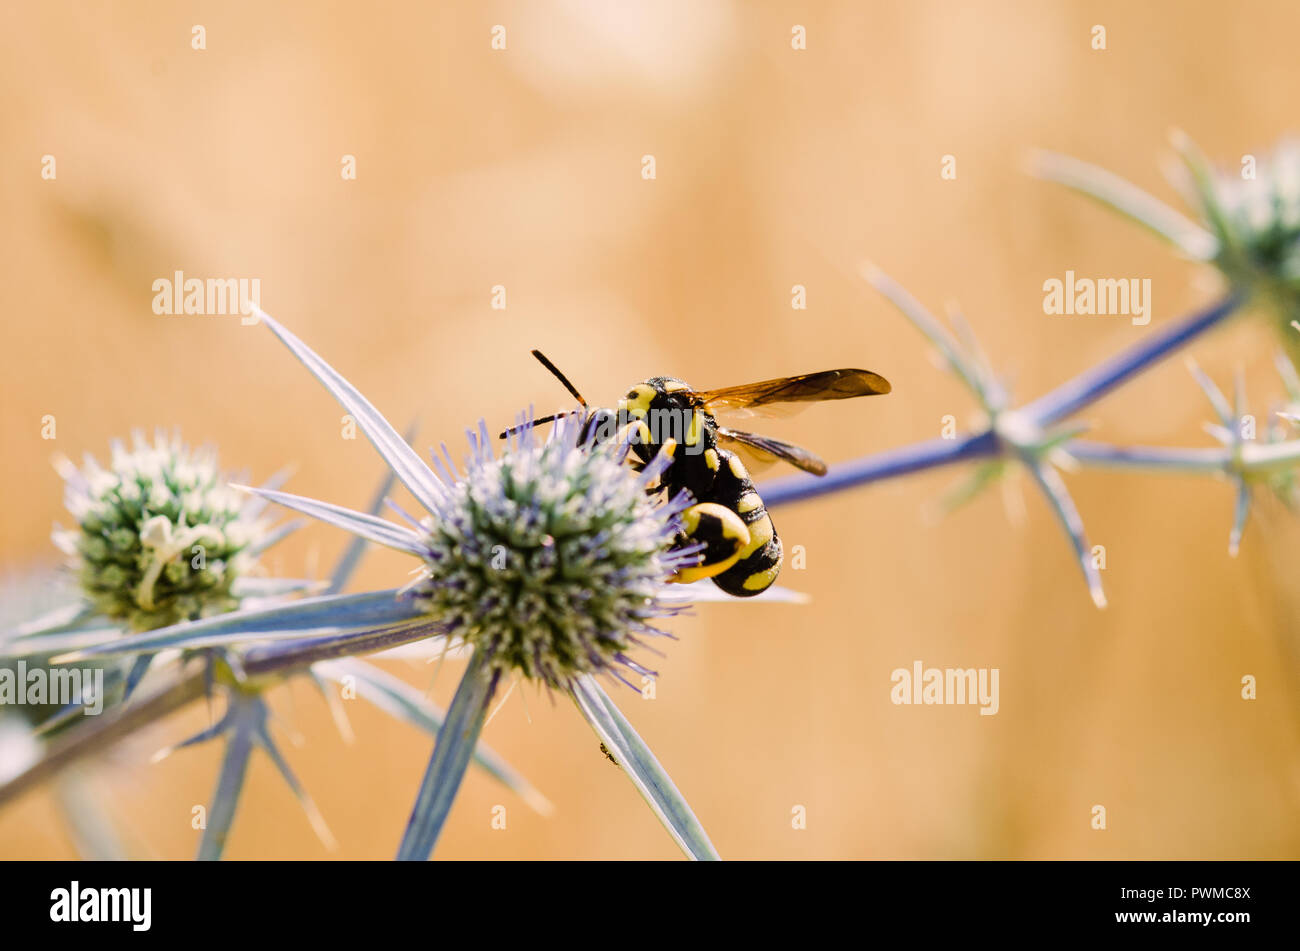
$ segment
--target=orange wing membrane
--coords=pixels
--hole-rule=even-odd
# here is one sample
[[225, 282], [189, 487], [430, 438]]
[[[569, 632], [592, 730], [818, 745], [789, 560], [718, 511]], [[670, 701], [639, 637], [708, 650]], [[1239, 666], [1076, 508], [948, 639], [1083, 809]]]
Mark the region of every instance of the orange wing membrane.
[[892, 387], [887, 380], [874, 372], [858, 369], [836, 369], [711, 390], [694, 391], [693, 399], [711, 413], [742, 410], [771, 404], [826, 401], [889, 393]]

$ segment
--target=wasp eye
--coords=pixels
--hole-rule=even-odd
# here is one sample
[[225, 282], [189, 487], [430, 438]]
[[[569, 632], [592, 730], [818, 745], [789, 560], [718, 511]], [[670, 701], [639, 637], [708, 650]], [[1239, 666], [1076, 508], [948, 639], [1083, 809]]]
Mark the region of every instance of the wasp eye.
[[583, 442], [593, 441], [600, 442], [611, 438], [613, 431], [616, 427], [616, 416], [610, 410], [601, 408], [593, 411], [588, 417], [583, 429], [582, 438]]

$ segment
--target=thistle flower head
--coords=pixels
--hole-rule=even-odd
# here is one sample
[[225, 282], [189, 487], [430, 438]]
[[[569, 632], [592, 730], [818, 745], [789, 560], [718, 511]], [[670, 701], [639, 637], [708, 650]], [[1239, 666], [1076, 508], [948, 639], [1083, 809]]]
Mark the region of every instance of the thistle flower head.
[[1184, 143], [1184, 157], [1192, 173], [1199, 209], [1205, 222], [1219, 242], [1215, 262], [1233, 283], [1265, 290], [1277, 295], [1290, 317], [1300, 309], [1300, 139], [1287, 139], [1249, 166], [1208, 172], [1188, 143]]
[[681, 566], [696, 560], [695, 548], [672, 548], [680, 530], [679, 514], [692, 500], [683, 493], [671, 500], [649, 496], [646, 489], [667, 463], [655, 463], [644, 472], [635, 472], [621, 460], [626, 447], [580, 442], [581, 426], [572, 418], [557, 425], [543, 441], [526, 422], [500, 456], [495, 456], [484, 425], [470, 437], [471, 449], [462, 476], [440, 463], [445, 489], [431, 518], [424, 522], [426, 575], [416, 585], [416, 597], [427, 610], [447, 623], [450, 634], [484, 651], [493, 669], [514, 670], [558, 688], [578, 674], [627, 668], [642, 674], [651, 674], [626, 656], [641, 635], [662, 636], [649, 622], [677, 610], [659, 597], [664, 583]]
[[249, 514], [246, 498], [228, 486], [211, 451], [191, 449], [159, 434], [151, 445], [138, 433], [131, 448], [115, 441], [107, 468], [88, 457], [80, 470], [64, 458], [55, 462], [65, 481], [65, 504], [78, 523], [76, 529], [55, 532], [54, 541], [71, 559], [83, 594], [101, 614], [124, 622], [133, 631], [143, 631], [228, 611], [239, 605], [230, 588], [237, 577], [248, 569], [267, 528]]
[[1286, 328], [1300, 315], [1300, 138], [1283, 139], [1268, 155], [1243, 155], [1240, 163], [1215, 168], [1184, 132], [1174, 131], [1172, 141], [1182, 163], [1169, 166], [1166, 172], [1194, 211], [1196, 221], [1112, 172], [1068, 156], [1043, 151], [1034, 157], [1033, 173], [1092, 197], [1152, 231], [1189, 258], [1213, 264], [1228, 282], [1234, 307], [1252, 298], [1270, 316], [1281, 318], [1276, 325], [1293, 356], [1300, 352]]

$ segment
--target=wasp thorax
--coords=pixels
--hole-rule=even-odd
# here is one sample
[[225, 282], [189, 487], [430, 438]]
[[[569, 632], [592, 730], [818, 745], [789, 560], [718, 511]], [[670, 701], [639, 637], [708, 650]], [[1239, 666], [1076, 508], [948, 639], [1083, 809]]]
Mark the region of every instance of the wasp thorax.
[[226, 484], [212, 452], [192, 451], [176, 441], [159, 438], [151, 445], [137, 434], [132, 449], [115, 443], [107, 469], [89, 459], [81, 470], [64, 460], [59, 465], [66, 482], [66, 502], [79, 527], [55, 533], [56, 544], [72, 558], [82, 591], [100, 612], [137, 630], [147, 630], [231, 610], [239, 605], [231, 584], [250, 566], [255, 543], [267, 533], [263, 525], [243, 515], [245, 498]]
[[451, 635], [485, 651], [494, 667], [560, 686], [577, 674], [624, 666], [642, 672], [626, 655], [640, 633], [658, 634], [647, 622], [666, 611], [656, 598], [681, 559], [672, 549], [681, 506], [646, 494], [645, 477], [620, 461], [620, 446], [583, 440], [586, 425], [572, 422], [558, 425], [549, 440], [538, 444], [531, 429], [523, 431], [510, 451], [497, 459], [480, 443], [463, 478], [450, 487], [428, 534], [427, 577], [418, 584], [417, 597], [449, 626]]

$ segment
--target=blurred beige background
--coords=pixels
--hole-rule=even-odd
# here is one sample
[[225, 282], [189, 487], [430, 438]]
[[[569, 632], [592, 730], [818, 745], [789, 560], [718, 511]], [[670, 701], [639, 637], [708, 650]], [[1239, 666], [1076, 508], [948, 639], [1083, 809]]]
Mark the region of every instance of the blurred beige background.
[[[839, 460], [937, 435], [943, 414], [970, 417], [967, 394], [934, 367], [920, 336], [854, 274], [859, 261], [874, 260], [936, 311], [958, 299], [996, 364], [1027, 400], [1214, 296], [1213, 282], [1135, 227], [1021, 171], [1029, 148], [1052, 147], [1102, 164], [1173, 201], [1159, 171], [1170, 127], [1184, 127], [1210, 155], [1232, 164], [1296, 128], [1295, 4], [1129, 3], [585, 3], [22, 3], [0, 11], [0, 289], [4, 315], [0, 570], [51, 561], [50, 524], [63, 516], [52, 452], [105, 454], [108, 440], [137, 426], [172, 425], [258, 479], [294, 462], [294, 491], [363, 507], [382, 469], [368, 442], [340, 439], [340, 409], [265, 330], [227, 318], [155, 317], [151, 281], [172, 275], [260, 277], [262, 305], [298, 332], [400, 426], [419, 416], [421, 450], [484, 417], [495, 427], [531, 402], [549, 411], [563, 394], [527, 354], [540, 346], [597, 402], [662, 372], [708, 387], [846, 364], [876, 369], [895, 384], [887, 399], [823, 406], [763, 428]], [[708, 604], [680, 623], [653, 703], [622, 693], [622, 702], [728, 858], [1280, 858], [1300, 854], [1300, 696], [1284, 646], [1297, 638], [1296, 525], [1278, 505], [1261, 500], [1238, 559], [1226, 556], [1233, 494], [1215, 481], [1086, 471], [1067, 477], [1093, 541], [1107, 546], [1109, 610], [1095, 610], [1048, 508], [1027, 484], [1025, 526], [1012, 527], [996, 490], [938, 523], [926, 514], [959, 472], [943, 470], [773, 512], [787, 545], [804, 544], [809, 566], [782, 581], [813, 596], [811, 605]], [[515, 692], [485, 737], [554, 800], [557, 814], [543, 820], [479, 773], [470, 773], [437, 852], [440, 857], [673, 858], [677, 850], [572, 708], [529, 691], [526, 709]], [[432, 744], [360, 702], [349, 706], [358, 741], [344, 745], [316, 692], [302, 684], [276, 698], [283, 720], [306, 740], [288, 756], [340, 839], [339, 857], [392, 856]], [[212, 743], [149, 767], [148, 753], [205, 720], [197, 709], [144, 736], [101, 773], [102, 793], [146, 856], [189, 857], [198, 845], [189, 810], [210, 797], [220, 749]], [[1099, 438], [1202, 446], [1209, 407], [1177, 358], [1087, 412]], [[329, 857], [266, 759], [256, 757], [227, 854], [233, 858]], [[1041, 282], [1066, 271], [1153, 280], [1153, 325], [1043, 316]], [[912, 663], [1000, 668], [1001, 711], [891, 705], [889, 672]], [[1218, 380], [1245, 362], [1257, 409], [1277, 394], [1268, 336], [1239, 322], [1192, 348]], [[71, 856], [52, 797], [35, 792], [0, 814], [0, 857]], [[339, 532], [311, 526], [270, 558], [281, 573], [324, 572], [346, 540]], [[358, 587], [401, 584], [410, 562], [382, 551], [366, 558]], [[427, 687], [433, 668], [390, 661], [388, 669]], [[459, 672], [449, 662], [433, 693], [448, 702]], [[1238, 699], [1243, 674], [1259, 678], [1259, 700]], [[1092, 804], [1107, 806], [1108, 830], [1089, 829]], [[57, 416], [57, 443], [39, 438], [42, 415]], [[808, 310], [790, 309], [791, 285], [807, 285]], [[1090, 49], [1092, 25], [1107, 27], [1108, 50]], [[957, 180], [940, 180], [942, 155], [956, 156]], [[806, 26], [807, 50], [791, 50], [791, 25]], [[492, 25], [506, 26], [508, 49], [490, 49]], [[57, 180], [41, 180], [42, 155], [56, 156]], [[496, 803], [508, 807], [507, 830], [489, 827]], [[807, 807], [807, 830], [790, 829], [793, 805]], [[641, 179], [641, 155], [656, 156], [657, 179]], [[356, 156], [357, 180], [340, 178], [343, 155]], [[206, 28], [206, 51], [191, 50], [192, 25]], [[508, 288], [505, 311], [489, 307], [496, 284]]]

